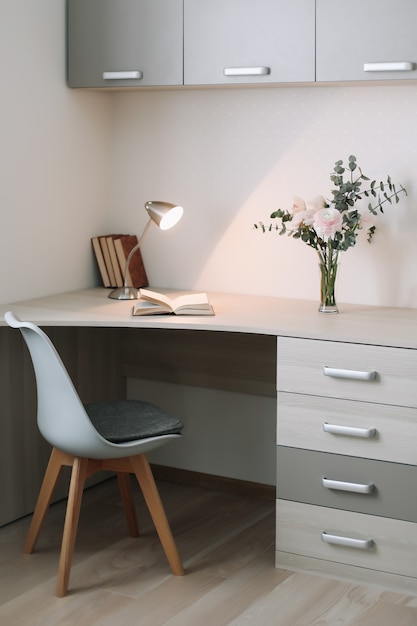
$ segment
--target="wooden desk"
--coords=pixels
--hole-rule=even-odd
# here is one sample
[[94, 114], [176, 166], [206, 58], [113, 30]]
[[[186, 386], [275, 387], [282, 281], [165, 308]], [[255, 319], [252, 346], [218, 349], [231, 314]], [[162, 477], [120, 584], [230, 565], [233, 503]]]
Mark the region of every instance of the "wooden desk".
[[[279, 463], [277, 512], [277, 565], [380, 583], [387, 587], [409, 591], [417, 587], [417, 561], [409, 546], [415, 547], [417, 508], [409, 507], [407, 501], [417, 502], [417, 310], [341, 304], [339, 315], [319, 314], [315, 302], [215, 293], [209, 294], [216, 313], [215, 317], [131, 316], [132, 303], [109, 300], [105, 289], [96, 288], [0, 306], [0, 319], [9, 308], [22, 318], [42, 325], [56, 344], [85, 402], [125, 395], [127, 376], [217, 388], [278, 398], [277, 438]], [[49, 450], [37, 433], [35, 418], [35, 390], [31, 366], [19, 334], [7, 327], [0, 328], [1, 480], [0, 484], [1, 524], [31, 512]], [[380, 476], [388, 476], [392, 493], [378, 501], [386, 486], [378, 485], [370, 497], [337, 494], [334, 506], [321, 484], [321, 464], [332, 458], [336, 474], [343, 465], [348, 481], [361, 482], [355, 477], [359, 467], [378, 481]], [[359, 544], [372, 527], [377, 534], [368, 549], [345, 548], [322, 540], [329, 534], [326, 524], [337, 530], [348, 523]], [[340, 424], [350, 420], [359, 431], [372, 423], [378, 435], [374, 440], [323, 433], [322, 424], [329, 416]], [[324, 365], [357, 370], [376, 370], [373, 383], [322, 376]], [[311, 474], [318, 467], [317, 492], [306, 496], [302, 481], [297, 483], [293, 477]], [[396, 485], [404, 475], [412, 492], [403, 494], [403, 502], [397, 500]]]
[[286, 336], [360, 343], [372, 343], [376, 345], [389, 345], [397, 347], [417, 348], [417, 309], [398, 309], [360, 305], [342, 304], [338, 315], [318, 314], [317, 309], [319, 303], [310, 301], [217, 293], [208, 294], [216, 312], [215, 317], [165, 316], [131, 317], [132, 303], [107, 299], [109, 290], [98, 288], [84, 290], [59, 294], [0, 306], [0, 325], [4, 324], [3, 315], [6, 310], [12, 309], [24, 319], [29, 319], [42, 326], [149, 328], [222, 331], [279, 336]]

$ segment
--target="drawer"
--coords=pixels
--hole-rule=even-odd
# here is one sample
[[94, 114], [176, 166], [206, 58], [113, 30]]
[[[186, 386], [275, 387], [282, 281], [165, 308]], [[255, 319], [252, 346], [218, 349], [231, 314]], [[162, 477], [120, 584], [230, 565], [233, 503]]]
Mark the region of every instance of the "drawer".
[[417, 523], [417, 466], [399, 464], [311, 451], [288, 447], [277, 446], [277, 497], [284, 500], [289, 500], [331, 508], [364, 513], [376, 516], [393, 518]]
[[277, 369], [277, 390], [329, 397], [358, 400], [403, 406], [417, 407], [417, 350], [315, 340], [279, 337], [278, 342]]
[[[328, 561], [362, 567], [417, 578], [417, 560], [416, 527], [414, 523], [378, 517], [281, 500], [277, 500], [276, 545], [277, 551], [318, 558]], [[328, 543], [322, 539], [327, 539]]]
[[353, 456], [417, 465], [417, 409], [413, 408], [362, 402], [283, 392], [278, 393], [277, 444]]

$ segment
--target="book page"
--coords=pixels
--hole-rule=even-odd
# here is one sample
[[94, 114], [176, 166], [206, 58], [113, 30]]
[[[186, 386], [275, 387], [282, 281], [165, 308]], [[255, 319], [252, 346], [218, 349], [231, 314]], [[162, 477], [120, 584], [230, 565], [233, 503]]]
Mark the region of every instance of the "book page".
[[152, 300], [156, 302], [163, 302], [172, 308], [172, 310], [177, 310], [184, 307], [201, 308], [209, 308], [209, 301], [206, 293], [200, 293], [175, 290], [154, 291], [147, 289], [141, 289], [140, 292], [141, 297]]

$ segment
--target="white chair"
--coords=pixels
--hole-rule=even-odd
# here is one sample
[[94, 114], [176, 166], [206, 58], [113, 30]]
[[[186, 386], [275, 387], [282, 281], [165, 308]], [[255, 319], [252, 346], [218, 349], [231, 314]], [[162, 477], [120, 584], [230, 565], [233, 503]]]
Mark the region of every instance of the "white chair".
[[37, 420], [41, 434], [53, 447], [23, 551], [28, 554], [33, 551], [63, 465], [72, 467], [56, 589], [56, 596], [61, 597], [67, 593], [82, 496], [86, 478], [101, 470], [116, 471], [130, 536], [138, 537], [138, 530], [131, 492], [129, 473], [135, 474], [140, 486], [173, 574], [183, 575], [184, 571], [146, 455], [149, 451], [181, 436], [182, 423], [155, 405], [140, 401], [128, 400], [101, 402], [83, 405], [63, 363], [54, 346], [46, 334], [35, 324], [21, 321], [10, 311], [3, 316], [7, 324], [20, 330], [29, 350], [34, 368], [37, 387]]

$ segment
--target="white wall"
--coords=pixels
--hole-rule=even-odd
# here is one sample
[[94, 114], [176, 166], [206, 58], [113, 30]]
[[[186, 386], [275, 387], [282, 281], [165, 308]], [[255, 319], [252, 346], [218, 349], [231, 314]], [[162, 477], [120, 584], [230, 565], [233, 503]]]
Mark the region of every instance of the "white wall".
[[267, 219], [272, 209], [291, 206], [293, 194], [307, 198], [330, 193], [329, 173], [335, 160], [355, 153], [366, 174], [379, 178], [388, 173], [408, 187], [409, 197], [397, 207], [389, 208], [380, 223], [374, 245], [363, 242], [342, 256], [337, 301], [417, 307], [417, 281], [415, 277], [417, 214], [416, 207], [417, 85], [207, 89], [110, 93], [69, 90], [65, 83], [65, 0], [0, 0], [0, 68], [2, 79], [0, 154], [0, 266], [1, 302], [88, 286], [98, 280], [90, 245], [90, 236], [111, 230], [140, 232], [146, 220], [142, 205], [147, 199], [162, 198], [184, 203], [186, 217], [174, 230], [163, 234], [153, 228], [145, 241], [143, 251], [151, 283], [199, 289], [253, 293], [318, 299], [318, 271], [314, 253], [300, 242], [252, 231], [253, 222]]
[[113, 230], [141, 229], [146, 221], [142, 205], [146, 200], [161, 198], [183, 203], [186, 211], [183, 221], [169, 233], [161, 233], [154, 229], [142, 246], [151, 284], [282, 296], [317, 300], [319, 287], [316, 254], [301, 242], [276, 235], [262, 235], [251, 228], [257, 220], [267, 221], [272, 210], [291, 206], [294, 194], [310, 200], [319, 194], [330, 197], [331, 183], [329, 177], [335, 161], [355, 154], [366, 175], [380, 179], [388, 174], [408, 188], [409, 195], [398, 205], [387, 209], [379, 221], [375, 241], [370, 246], [364, 238], [356, 247], [342, 254], [337, 299], [357, 303], [417, 307], [416, 241], [417, 229], [416, 187], [417, 161], [417, 89], [415, 84], [382, 86], [333, 86], [157, 91], [119, 93], [114, 95], [114, 134], [112, 146], [112, 188]]
[[0, 300], [4, 302], [90, 286], [96, 279], [96, 270], [91, 251], [90, 237], [107, 229], [111, 107], [110, 95], [70, 91], [65, 85], [65, 0], [0, 0], [0, 74], [2, 78], [0, 113]]

